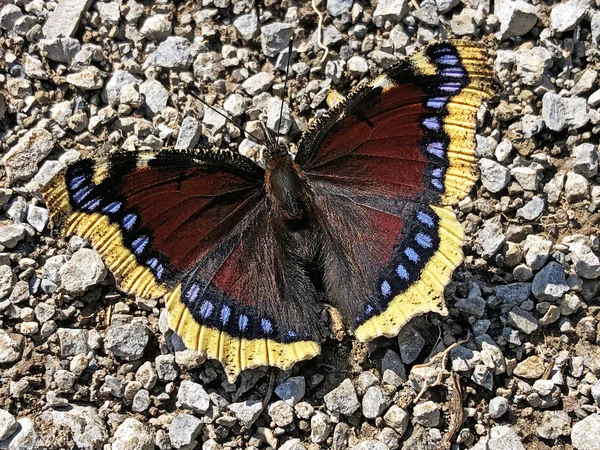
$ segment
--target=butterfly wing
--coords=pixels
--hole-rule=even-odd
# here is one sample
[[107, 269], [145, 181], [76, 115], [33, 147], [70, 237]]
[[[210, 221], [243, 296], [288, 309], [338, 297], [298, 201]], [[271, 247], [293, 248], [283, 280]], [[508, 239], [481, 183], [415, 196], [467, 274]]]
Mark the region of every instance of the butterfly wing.
[[[318, 332], [305, 325], [319, 323], [313, 303], [296, 311], [298, 295], [304, 295], [307, 303], [315, 294], [302, 267], [285, 253], [293, 250], [284, 239], [277, 241], [271, 238], [276, 231], [268, 216], [263, 186], [264, 170], [243, 156], [231, 152], [202, 150], [180, 152], [166, 151], [155, 153], [119, 153], [103, 159], [82, 159], [55, 176], [44, 188], [43, 194], [50, 211], [54, 228], [64, 235], [76, 234], [91, 241], [113, 273], [122, 291], [145, 297], [166, 296], [171, 327], [179, 333], [188, 347], [200, 350], [225, 364], [232, 380], [245, 368], [266, 364], [289, 368], [294, 361], [319, 353]], [[219, 309], [219, 319], [215, 319], [206, 308]], [[239, 327], [231, 327], [235, 320]]]
[[381, 335], [393, 336], [413, 316], [430, 311], [445, 313], [443, 290], [456, 266], [462, 261], [462, 230], [452, 211], [447, 207], [465, 196], [476, 180], [475, 141], [476, 114], [482, 101], [493, 93], [494, 83], [484, 46], [462, 41], [454, 41], [430, 46], [393, 67], [370, 83], [358, 89], [308, 132], [300, 143], [296, 161], [303, 169], [315, 195], [315, 213], [326, 236], [325, 252], [325, 284], [329, 298], [335, 303], [360, 340], [369, 340]]

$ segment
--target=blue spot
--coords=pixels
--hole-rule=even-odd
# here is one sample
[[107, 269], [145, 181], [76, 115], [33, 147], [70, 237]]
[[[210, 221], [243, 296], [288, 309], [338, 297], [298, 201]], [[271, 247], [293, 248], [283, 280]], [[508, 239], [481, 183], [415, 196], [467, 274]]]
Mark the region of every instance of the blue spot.
[[156, 270], [156, 277], [159, 279], [161, 279], [163, 274], [164, 269], [163, 265], [159, 265]]
[[70, 189], [73, 190], [74, 190], [80, 187], [82, 183], [86, 182], [86, 178], [83, 174], [72, 179], [70, 183]]
[[365, 313], [366, 315], [370, 315], [373, 311], [374, 310], [372, 306], [368, 304], [365, 309]]
[[146, 263], [151, 269], [155, 269], [158, 264], [158, 260], [155, 258], [150, 258]]
[[228, 306], [226, 305], [222, 307], [220, 315], [221, 323], [224, 325], [226, 325], [229, 319], [231, 312], [231, 308]]
[[132, 246], [135, 254], [140, 255], [144, 250], [150, 239], [146, 236], [140, 236], [133, 241]]
[[437, 57], [437, 62], [442, 65], [456, 65], [460, 62], [457, 56], [450, 54], [445, 54], [447, 55], [443, 55], [438, 58]]
[[446, 45], [440, 44], [433, 49], [433, 53], [436, 55], [446, 55], [452, 53], [452, 49]]
[[200, 313], [201, 315], [204, 319], [208, 318], [211, 314], [213, 309], [213, 305], [211, 301], [205, 300], [202, 304], [200, 309]]
[[290, 330], [286, 332], [287, 336], [291, 338], [295, 338], [297, 335], [295, 331], [291, 330]]
[[431, 182], [432, 185], [439, 190], [443, 190], [443, 186], [442, 182], [438, 179], [432, 179]]
[[426, 151], [431, 154], [440, 158], [444, 158], [445, 154], [445, 146], [443, 142], [432, 142], [427, 145]]
[[417, 214], [417, 219], [422, 223], [428, 226], [428, 227], [432, 227], [434, 226], [434, 222], [432, 217], [426, 213], [422, 211], [418, 211]]
[[462, 88], [461, 83], [457, 82], [448, 82], [440, 85], [440, 89], [445, 92], [451, 93], [455, 93], [459, 92]]
[[272, 331], [273, 330], [271, 321], [270, 321], [267, 319], [262, 319], [261, 322], [261, 326], [263, 330], [264, 331], [268, 334], [270, 334]]
[[436, 178], [440, 178], [443, 174], [443, 170], [441, 168], [437, 168], [431, 171], [432, 176]]
[[441, 109], [445, 107], [447, 102], [448, 102], [448, 98], [446, 97], [436, 97], [427, 100], [427, 106], [430, 108], [437, 109]]
[[248, 318], [247, 316], [242, 314], [242, 315], [239, 316], [238, 325], [240, 330], [243, 331], [247, 328], [248, 322]]
[[100, 200], [97, 198], [93, 198], [95, 199], [90, 200], [84, 204], [82, 208], [88, 211], [94, 211], [100, 204]]
[[128, 232], [132, 229], [135, 224], [137, 220], [137, 215], [132, 213], [130, 213], [125, 216], [123, 220], [123, 226]]
[[388, 297], [391, 293], [391, 287], [388, 281], [386, 280], [384, 280], [381, 285], [380, 289], [382, 294], [384, 297]]
[[92, 190], [92, 186], [88, 185], [78, 191], [73, 195], [73, 199], [76, 203], [80, 203], [89, 195]]
[[190, 303], [195, 301], [198, 295], [200, 290], [200, 286], [195, 283], [187, 290], [186, 294], [186, 298]]
[[409, 279], [409, 275], [404, 265], [400, 264], [397, 267], [396, 272], [399, 277], [405, 280], [407, 280]]
[[407, 248], [406, 248], [404, 252], [407, 257], [414, 263], [417, 263], [419, 260], [419, 256], [415, 250], [409, 247]]
[[441, 71], [441, 75], [445, 77], [452, 78], [462, 78], [466, 75], [465, 74], [462, 68], [458, 67], [450, 67], [452, 68], [448, 68]]
[[114, 201], [116, 202], [113, 202], [103, 208], [103, 211], [110, 214], [113, 214], [119, 211], [122, 206], [122, 203], [120, 202]]
[[432, 242], [431, 237], [425, 234], [421, 233], [417, 233], [415, 237], [416, 242], [422, 247], [425, 248], [429, 248], [432, 246]]
[[436, 131], [440, 129], [440, 122], [439, 118], [435, 117], [428, 117], [424, 119], [423, 118], [422, 125], [431, 130], [435, 130]]

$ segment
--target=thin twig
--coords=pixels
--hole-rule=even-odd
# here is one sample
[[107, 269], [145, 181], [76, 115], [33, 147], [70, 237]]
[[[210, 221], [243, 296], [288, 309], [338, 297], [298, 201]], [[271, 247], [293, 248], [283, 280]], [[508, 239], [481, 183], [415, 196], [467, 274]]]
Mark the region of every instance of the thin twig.
[[324, 14], [317, 9], [316, 0], [311, 1], [312, 8], [319, 17], [318, 21], [317, 36], [317, 43], [320, 48], [324, 50], [324, 53], [319, 63], [322, 64], [328, 56], [329, 50], [327, 46], [325, 46], [322, 40], [322, 33], [324, 17]]

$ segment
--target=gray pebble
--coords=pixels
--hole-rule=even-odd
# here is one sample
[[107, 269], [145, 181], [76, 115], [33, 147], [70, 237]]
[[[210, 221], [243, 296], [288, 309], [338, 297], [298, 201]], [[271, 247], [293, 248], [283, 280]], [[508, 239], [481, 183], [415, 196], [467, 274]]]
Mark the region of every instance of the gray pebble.
[[0, 441], [3, 441], [7, 439], [17, 431], [18, 425], [17, 421], [14, 416], [4, 409], [0, 409]]
[[569, 0], [569, 1], [559, 4], [554, 5], [550, 15], [551, 23], [550, 25], [551, 29], [560, 33], [572, 30], [585, 15], [586, 10], [582, 3], [578, 0]]
[[569, 287], [566, 281], [564, 270], [561, 265], [556, 262], [550, 262], [541, 270], [535, 275], [531, 288], [534, 296], [541, 301], [558, 301], [565, 293], [569, 291]]
[[141, 79], [135, 75], [123, 70], [118, 69], [113, 72], [113, 74], [110, 79], [105, 85], [104, 92], [105, 99], [110, 105], [114, 105], [118, 103], [120, 98], [121, 92], [125, 86], [132, 84], [137, 85], [141, 84]]
[[135, 379], [140, 382], [145, 389], [149, 390], [153, 388], [156, 384], [158, 376], [152, 365], [150, 361], [146, 361], [140, 366], [136, 372]]
[[588, 123], [589, 119], [587, 112], [587, 103], [584, 98], [576, 97], [562, 97], [552, 92], [546, 92], [542, 99], [542, 113], [546, 126], [553, 131], [560, 131], [567, 127], [578, 129], [582, 127]]
[[14, 224], [10, 225], [0, 226], [0, 244], [7, 248], [12, 248], [16, 246], [26, 235], [26, 230], [23, 224]]
[[398, 335], [398, 341], [401, 360], [405, 364], [410, 364], [415, 361], [423, 349], [425, 344], [425, 340], [417, 330], [410, 326], [403, 327]]
[[530, 221], [534, 221], [541, 215], [544, 210], [545, 203], [542, 197], [534, 197], [522, 207], [517, 210], [516, 216], [523, 219]]
[[11, 267], [7, 265], [2, 265], [0, 268], [0, 299], [4, 298], [10, 294], [17, 279]]
[[176, 149], [190, 149], [195, 147], [199, 140], [202, 133], [202, 129], [198, 120], [191, 116], [187, 116], [182, 121], [178, 137], [175, 146]]
[[74, 253], [71, 258], [60, 269], [60, 276], [63, 289], [67, 292], [72, 294], [83, 293], [91, 287], [96, 285], [106, 277], [108, 271], [101, 257], [95, 250], [84, 248]]
[[177, 449], [184, 447], [187, 448], [194, 448], [197, 442], [196, 439], [200, 434], [202, 427], [202, 421], [192, 415], [185, 413], [179, 413], [173, 420], [169, 427], [169, 438], [172, 445]]
[[252, 76], [242, 83], [242, 88], [245, 92], [251, 96], [255, 96], [269, 89], [274, 80], [274, 76], [272, 74], [264, 72], [260, 72]]
[[171, 20], [165, 14], [156, 14], [146, 18], [143, 23], [140, 29], [140, 33], [145, 39], [161, 41], [165, 39], [171, 34], [172, 28]]
[[576, 450], [592, 450], [600, 448], [599, 446], [600, 438], [600, 414], [592, 414], [574, 425], [571, 432], [571, 442]]
[[418, 424], [428, 428], [435, 427], [439, 424], [440, 418], [440, 408], [438, 404], [432, 401], [427, 401], [416, 405], [413, 410], [413, 420]]
[[59, 328], [57, 331], [61, 352], [61, 358], [65, 358], [82, 354], [86, 354], [90, 350], [88, 342], [88, 330], [84, 329], [79, 329]]
[[600, 259], [592, 249], [584, 243], [579, 241], [569, 246], [570, 254], [573, 264], [574, 264], [577, 275], [587, 279], [595, 279], [600, 277]]
[[542, 268], [548, 259], [553, 245], [552, 241], [545, 239], [541, 236], [533, 234], [527, 235], [523, 249], [525, 253], [525, 261], [532, 270], [538, 270]]
[[223, 105], [224, 110], [228, 112], [231, 117], [238, 117], [245, 113], [246, 109], [246, 100], [242, 95], [238, 94], [231, 94], [225, 101]]
[[277, 427], [285, 427], [293, 423], [294, 419], [294, 410], [290, 405], [283, 401], [279, 400], [274, 402], [269, 405], [268, 409], [268, 413], [271, 418]]
[[150, 428], [145, 424], [134, 418], [130, 417], [122, 422], [114, 433], [114, 440], [111, 445], [111, 450], [153, 450], [155, 441], [154, 434]]
[[19, 180], [30, 179], [37, 171], [39, 163], [53, 150], [55, 143], [55, 139], [49, 131], [39, 128], [34, 128], [26, 133], [19, 141], [2, 159], [9, 181], [13, 182]]
[[169, 91], [157, 80], [147, 80], [139, 86], [139, 91], [144, 97], [145, 103], [149, 111], [153, 114], [159, 114], [167, 105], [169, 97]]
[[500, 22], [499, 38], [503, 40], [518, 36], [521, 36], [529, 32], [534, 26], [538, 20], [536, 7], [522, 0], [515, 1], [507, 1], [495, 12]]
[[330, 419], [328, 415], [318, 410], [311, 418], [311, 434], [310, 438], [313, 443], [322, 443], [327, 439], [331, 432], [333, 427]]
[[45, 38], [72, 37], [76, 32], [80, 22], [83, 16], [92, 3], [90, 0], [59, 0], [58, 4], [48, 18], [45, 23], [42, 30]]
[[228, 408], [235, 416], [242, 425], [249, 427], [254, 423], [259, 416], [263, 409], [262, 401], [258, 400], [246, 400], [246, 401], [235, 403], [230, 404]]
[[508, 411], [509, 405], [508, 401], [506, 398], [498, 396], [490, 400], [489, 407], [489, 414], [492, 419], [497, 419], [504, 415]]
[[365, 417], [369, 419], [373, 419], [379, 417], [389, 406], [392, 400], [389, 395], [378, 386], [370, 386], [367, 390], [362, 400], [362, 412]]
[[276, 387], [274, 391], [277, 396], [291, 406], [294, 406], [300, 402], [304, 397], [306, 390], [306, 384], [304, 376], [297, 376], [295, 377], [291, 377]]
[[483, 437], [471, 450], [485, 450], [489, 449], [500, 450], [526, 450], [522, 443], [521, 439], [517, 433], [508, 426], [495, 426], [490, 429], [488, 436]]
[[156, 371], [158, 376], [159, 380], [164, 381], [173, 381], [177, 379], [178, 375], [178, 371], [175, 363], [175, 359], [174, 355], [170, 354], [164, 355], [158, 355], [155, 360]]
[[27, 222], [35, 228], [39, 232], [43, 231], [48, 221], [49, 217], [49, 213], [47, 209], [32, 205], [29, 205], [27, 212]]
[[485, 223], [484, 227], [479, 233], [478, 239], [481, 245], [481, 255], [486, 258], [489, 258], [495, 255], [505, 243], [506, 239], [503, 233], [502, 225], [495, 219], [491, 219]]
[[191, 66], [193, 59], [192, 47], [190, 41], [183, 37], [177, 36], [170, 36], [158, 46], [158, 47], [153, 53], [149, 55], [144, 64], [145, 67], [155, 65], [167, 69], [182, 70]]
[[132, 403], [132, 410], [136, 412], [143, 412], [147, 410], [151, 405], [151, 400], [149, 391], [145, 389], [140, 389], [134, 396]]
[[389, 384], [398, 387], [407, 380], [406, 370], [399, 355], [391, 349], [386, 351], [382, 359], [381, 366], [382, 379], [383, 383]]
[[403, 409], [397, 405], [392, 405], [384, 415], [384, 420], [387, 425], [392, 428], [402, 437], [406, 431], [408, 427], [409, 421], [409, 414]]
[[12, 31], [14, 27], [16, 22], [23, 17], [23, 13], [20, 8], [16, 5], [8, 3], [4, 5], [0, 11], [0, 28], [1, 28], [7, 31]]
[[258, 31], [258, 19], [255, 13], [251, 13], [249, 14], [241, 15], [234, 20], [233, 24], [238, 31], [242, 38], [248, 41], [254, 38]]
[[405, 0], [380, 0], [377, 4], [375, 11], [373, 13], [373, 23], [378, 27], [383, 27], [386, 21], [395, 22], [399, 22], [408, 14], [408, 2]]
[[67, 64], [74, 60], [76, 55], [81, 49], [81, 43], [76, 39], [67, 37], [63, 38], [58, 38], [44, 39], [40, 40], [39, 45], [40, 49], [47, 58], [53, 61]]
[[594, 177], [598, 171], [598, 153], [596, 149], [596, 146], [590, 143], [584, 143], [577, 146], [573, 149], [573, 170], [577, 173], [589, 178]]
[[509, 169], [490, 159], [483, 158], [479, 161], [479, 165], [481, 172], [481, 179], [482, 183], [486, 189], [493, 193], [499, 192], [507, 186], [511, 178], [511, 173]]
[[181, 382], [177, 396], [177, 406], [189, 409], [199, 414], [205, 414], [210, 407], [210, 398], [208, 394], [204, 389], [202, 385], [188, 380], [185, 380]]
[[269, 57], [275, 57], [288, 48], [290, 40], [294, 37], [294, 28], [292, 24], [276, 22], [261, 27], [261, 42], [263, 53]]
[[350, 379], [346, 378], [339, 386], [328, 393], [324, 397], [325, 403], [328, 410], [334, 412], [349, 416], [358, 410], [361, 406], [352, 383]]
[[107, 333], [105, 343], [105, 348], [110, 351], [116, 356], [124, 359], [128, 361], [133, 361], [139, 359], [143, 356], [146, 346], [149, 340], [149, 332], [147, 327], [142, 323], [138, 321], [134, 322], [110, 327]]
[[514, 327], [527, 334], [531, 334], [538, 329], [538, 322], [536, 318], [530, 313], [517, 306], [508, 313], [508, 323]]

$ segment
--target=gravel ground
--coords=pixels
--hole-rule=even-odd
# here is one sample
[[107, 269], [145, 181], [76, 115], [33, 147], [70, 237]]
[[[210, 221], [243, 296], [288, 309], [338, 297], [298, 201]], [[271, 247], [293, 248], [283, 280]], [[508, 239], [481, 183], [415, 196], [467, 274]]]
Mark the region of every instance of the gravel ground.
[[[600, 346], [598, 294], [600, 290], [600, 184], [598, 174], [600, 12], [592, 1], [542, 2], [470, 0], [379, 0], [326, 0], [318, 6], [326, 12], [322, 38], [330, 53], [324, 64], [317, 39], [317, 16], [306, 1], [204, 0], [200, 2], [59, 0], [0, 1], [0, 149], [3, 154], [0, 187], [0, 449], [218, 449], [227, 448], [313, 450], [321, 448], [366, 450], [423, 449], [600, 449]], [[281, 127], [293, 142], [311, 119], [326, 111], [325, 96], [332, 87], [344, 95], [354, 84], [430, 41], [458, 36], [484, 41], [497, 50], [492, 62], [503, 90], [482, 113], [477, 145], [482, 175], [476, 190], [455, 209], [467, 232], [466, 258], [447, 290], [450, 317], [422, 317], [403, 330], [398, 340], [382, 339], [365, 346], [340, 334], [325, 341], [322, 355], [285, 373], [260, 369], [245, 372], [234, 386], [227, 383], [219, 364], [184, 349], [179, 338], [168, 330], [160, 302], [122, 296], [98, 255], [76, 236], [67, 241], [53, 239], [39, 189], [55, 172], [82, 155], [102, 155], [116, 149], [154, 149], [213, 144], [256, 157], [261, 150], [233, 126], [189, 95], [195, 84], [206, 100], [241, 122], [250, 132], [259, 132], [261, 120], [277, 129], [287, 55], [281, 53], [295, 34], [295, 53]]]

